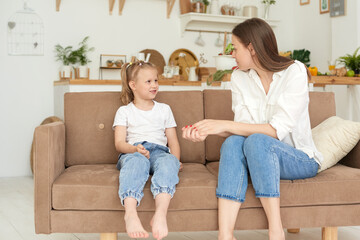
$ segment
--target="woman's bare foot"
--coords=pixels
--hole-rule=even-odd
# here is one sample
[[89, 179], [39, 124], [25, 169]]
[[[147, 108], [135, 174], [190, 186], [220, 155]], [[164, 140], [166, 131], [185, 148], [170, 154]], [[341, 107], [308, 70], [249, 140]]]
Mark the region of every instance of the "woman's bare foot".
[[126, 213], [124, 218], [126, 226], [126, 230], [129, 237], [132, 238], [148, 238], [149, 236], [149, 235], [144, 229], [139, 218], [138, 217], [137, 213]]
[[166, 216], [165, 214], [159, 212], [155, 212], [155, 213], [150, 223], [150, 224], [152, 227], [152, 233], [154, 238], [158, 240], [162, 239], [168, 235], [168, 230]]

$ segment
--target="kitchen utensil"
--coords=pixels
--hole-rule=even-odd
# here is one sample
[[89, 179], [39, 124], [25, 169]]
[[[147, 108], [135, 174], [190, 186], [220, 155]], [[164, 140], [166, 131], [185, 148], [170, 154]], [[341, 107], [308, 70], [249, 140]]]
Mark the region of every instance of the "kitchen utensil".
[[188, 80], [188, 74], [185, 69], [188, 67], [198, 67], [199, 63], [197, 58], [194, 53], [187, 49], [177, 49], [171, 54], [168, 62], [169, 64], [173, 63], [174, 66], [179, 66], [179, 72], [180, 76], [182, 76], [184, 80]]
[[258, 15], [258, 10], [256, 6], [244, 6], [243, 9], [243, 16], [251, 18], [259, 16]]
[[[159, 75], [163, 74], [164, 70], [164, 66], [166, 65], [165, 59], [164, 59], [163, 55], [156, 50], [152, 49], [146, 49], [141, 51], [140, 52], [140, 53], [144, 53], [146, 55], [150, 54], [150, 56], [148, 62], [152, 63], [157, 67], [158, 73]], [[147, 57], [148, 59], [148, 56]]]
[[196, 44], [200, 46], [204, 46], [205, 45], [205, 41], [202, 39], [201, 32], [199, 32], [199, 36], [198, 37], [195, 41], [195, 45]]

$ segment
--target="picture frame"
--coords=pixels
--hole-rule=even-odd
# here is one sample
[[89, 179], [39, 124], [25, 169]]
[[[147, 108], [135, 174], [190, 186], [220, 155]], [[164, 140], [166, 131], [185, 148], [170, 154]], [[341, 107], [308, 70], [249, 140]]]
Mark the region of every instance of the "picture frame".
[[319, 2], [320, 14], [329, 13], [330, 11], [330, 0], [319, 0]]
[[330, 0], [330, 17], [346, 16], [346, 0]]
[[303, 5], [310, 4], [310, 0], [300, 0], [300, 5]]

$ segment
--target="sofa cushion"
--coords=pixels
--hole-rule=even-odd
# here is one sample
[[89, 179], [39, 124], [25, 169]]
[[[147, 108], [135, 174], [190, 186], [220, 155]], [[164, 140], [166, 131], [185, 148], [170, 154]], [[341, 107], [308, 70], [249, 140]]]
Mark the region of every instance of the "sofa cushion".
[[334, 116], [327, 119], [314, 128], [312, 130], [312, 135], [316, 146], [318, 150], [322, 153], [324, 158], [319, 171], [320, 172], [331, 167], [337, 163], [350, 152], [359, 141], [360, 139], [360, 122], [355, 122], [347, 120], [342, 119], [336, 116]]
[[[232, 99], [230, 90], [203, 90], [204, 97], [205, 115], [205, 119], [234, 120], [234, 114], [232, 110]], [[220, 148], [225, 139], [224, 137], [214, 136], [208, 136], [206, 140], [206, 159], [209, 161], [218, 161], [220, 156], [219, 151], [220, 153]]]
[[[52, 190], [52, 208], [58, 210], [123, 210], [118, 194], [119, 182], [118, 184], [119, 174], [119, 170], [117, 170], [115, 164], [101, 164], [97, 165], [78, 165], [67, 168], [64, 173], [55, 180]], [[217, 204], [215, 192], [217, 181], [217, 177], [209, 172], [203, 164], [185, 163], [182, 171], [179, 173], [180, 181], [177, 186], [175, 194], [169, 206], [169, 210], [215, 209], [217, 209]], [[137, 211], [151, 211], [155, 210], [155, 206], [153, 197], [150, 191], [150, 177], [144, 188], [144, 196]]]
[[205, 142], [200, 142], [196, 143], [186, 140], [182, 136], [182, 127], [189, 125], [204, 119], [204, 115], [203, 94], [201, 91], [189, 91], [167, 92], [159, 92], [155, 100], [168, 104], [171, 108], [175, 118], [177, 125], [177, 134], [180, 145], [181, 153], [181, 161], [184, 163], [205, 163]]
[[[204, 90], [205, 119], [234, 120], [234, 115], [232, 111], [232, 103], [231, 90]], [[309, 111], [311, 123], [311, 127], [313, 128], [326, 119], [336, 114], [335, 109], [335, 102], [334, 93], [320, 92], [309, 92], [310, 101], [309, 106]], [[206, 159], [209, 161], [217, 161], [220, 157], [220, 150], [221, 146], [225, 139], [221, 137], [215, 136], [209, 136], [206, 140]]]
[[[64, 102], [65, 108], [64, 113], [66, 132], [66, 166], [80, 165], [85, 164], [106, 164], [117, 163], [118, 155], [114, 146], [114, 134], [112, 128], [115, 114], [117, 110], [121, 105], [119, 92], [92, 92], [90, 93], [82, 92], [80, 93], [66, 93]], [[194, 123], [204, 118], [203, 105], [203, 95], [201, 91], [184, 91], [180, 92], [159, 92], [155, 100], [169, 104], [174, 114], [175, 119], [177, 123], [177, 131], [181, 149], [181, 162], [205, 163], [205, 145], [203, 142], [195, 144], [191, 142], [181, 138], [181, 127], [185, 125]]]
[[[320, 173], [316, 177], [291, 181], [287, 180], [280, 180], [281, 207], [285, 207], [303, 206], [324, 205], [351, 204], [360, 204], [360, 169], [352, 168], [340, 164], [334, 165], [334, 167]], [[254, 190], [251, 184], [250, 177], [249, 180], [249, 187], [246, 194], [246, 199], [241, 208], [261, 207], [261, 203], [255, 196]], [[217, 174], [219, 166], [219, 162], [211, 162], [206, 165], [210, 172]]]

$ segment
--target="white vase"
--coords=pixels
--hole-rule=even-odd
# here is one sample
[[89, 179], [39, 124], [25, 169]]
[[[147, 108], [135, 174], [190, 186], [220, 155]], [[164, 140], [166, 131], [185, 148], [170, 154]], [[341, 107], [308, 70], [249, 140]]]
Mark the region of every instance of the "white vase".
[[79, 72], [79, 78], [88, 78], [88, 67], [86, 66], [79, 66], [78, 70]]
[[71, 66], [67, 66], [65, 65], [63, 66], [62, 67], [62, 78], [70, 78], [71, 74], [70, 76], [71, 72]]
[[210, 14], [219, 15], [219, 4], [218, 0], [213, 0], [211, 1], [210, 10]]
[[266, 3], [264, 6], [264, 19], [268, 19], [269, 17], [270, 4]]

